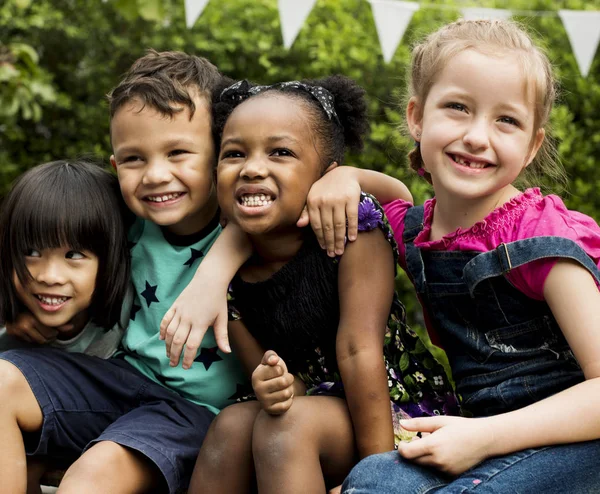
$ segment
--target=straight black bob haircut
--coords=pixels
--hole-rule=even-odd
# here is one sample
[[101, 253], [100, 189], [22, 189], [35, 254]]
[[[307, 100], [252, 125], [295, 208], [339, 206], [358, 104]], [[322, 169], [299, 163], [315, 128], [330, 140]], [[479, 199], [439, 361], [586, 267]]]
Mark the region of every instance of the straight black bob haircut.
[[22, 284], [27, 284], [31, 278], [25, 264], [25, 253], [31, 249], [42, 250], [67, 246], [74, 250], [87, 250], [93, 252], [99, 259], [95, 288], [89, 311], [93, 322], [106, 329], [113, 327], [119, 320], [121, 308], [129, 283], [130, 267], [130, 258], [127, 244], [125, 220], [126, 208], [122, 200], [117, 179], [112, 173], [96, 164], [80, 160], [50, 162], [30, 169], [18, 178], [3, 202], [0, 212], [0, 319], [5, 322], [13, 322], [24, 307], [19, 301], [13, 281], [13, 274], [17, 275]]

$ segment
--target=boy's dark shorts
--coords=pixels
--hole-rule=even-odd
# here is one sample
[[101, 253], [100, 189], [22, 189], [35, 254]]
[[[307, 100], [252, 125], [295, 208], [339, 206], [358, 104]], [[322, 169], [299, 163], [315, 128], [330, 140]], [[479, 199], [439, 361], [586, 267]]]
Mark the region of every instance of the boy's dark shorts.
[[12, 350], [1, 353], [0, 358], [14, 364], [25, 376], [41, 408], [44, 417], [41, 432], [24, 435], [27, 455], [46, 455], [74, 459], [98, 441], [111, 441], [140, 452], [158, 467], [165, 479], [171, 494], [187, 488], [201, 444], [215, 415], [204, 407], [192, 403], [175, 393], [145, 377], [124, 360], [113, 358], [107, 360], [57, 349], [39, 348]]

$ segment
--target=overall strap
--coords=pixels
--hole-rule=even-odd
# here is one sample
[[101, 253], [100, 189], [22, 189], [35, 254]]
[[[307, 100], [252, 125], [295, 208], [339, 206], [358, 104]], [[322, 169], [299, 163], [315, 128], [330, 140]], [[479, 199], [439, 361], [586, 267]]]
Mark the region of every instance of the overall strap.
[[576, 242], [562, 237], [546, 236], [540, 236], [507, 243], [502, 243], [495, 249], [478, 255], [467, 264], [463, 271], [463, 278], [469, 289], [471, 296], [479, 283], [486, 279], [506, 274], [515, 268], [536, 260], [551, 258], [562, 258], [575, 260], [590, 272], [598, 284], [600, 284], [600, 272], [594, 262]]
[[405, 259], [407, 272], [412, 280], [417, 293], [424, 293], [426, 289], [425, 280], [425, 275], [424, 266], [420, 251], [414, 244], [414, 240], [423, 228], [424, 206], [414, 206], [406, 211], [404, 224], [403, 241], [405, 249]]
[[403, 240], [404, 243], [412, 242], [424, 227], [423, 221], [424, 217], [424, 208], [421, 204], [421, 206], [414, 206], [407, 210], [405, 217], [404, 225]]

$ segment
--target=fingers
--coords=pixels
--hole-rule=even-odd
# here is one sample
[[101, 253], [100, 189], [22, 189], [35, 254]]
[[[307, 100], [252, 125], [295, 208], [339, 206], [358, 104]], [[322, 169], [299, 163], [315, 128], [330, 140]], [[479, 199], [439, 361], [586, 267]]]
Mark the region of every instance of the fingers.
[[274, 366], [278, 364], [280, 359], [279, 358], [276, 352], [272, 350], [267, 350], [264, 354], [261, 361], [261, 364], [264, 365]]
[[346, 206], [347, 232], [348, 240], [352, 241], [356, 240], [358, 233], [358, 211], [360, 196], [353, 198], [348, 198], [348, 202]]
[[180, 325], [180, 317], [175, 313], [169, 323], [165, 331], [164, 339], [166, 347], [167, 357], [170, 357], [170, 353], [173, 339]]
[[264, 410], [271, 415], [280, 415], [288, 411], [291, 406], [293, 402], [293, 396], [289, 396], [291, 397], [286, 400], [277, 402], [267, 406], [263, 405]]
[[7, 334], [11, 335], [26, 342], [34, 343], [42, 345], [50, 343], [56, 339], [58, 332], [56, 328], [52, 328], [42, 324], [32, 315], [28, 313], [20, 314], [15, 322], [6, 324]]
[[[271, 379], [265, 380], [261, 380], [255, 379], [256, 370], [252, 382], [256, 396], [262, 407], [268, 413], [274, 415], [278, 415], [287, 411], [291, 406], [294, 397], [293, 386], [294, 379], [292, 375], [287, 373]], [[280, 366], [273, 367], [261, 365], [266, 371], [265, 375], [272, 373], [276, 370], [283, 372]]]
[[342, 485], [340, 485], [335, 487], [331, 489], [330, 489], [328, 494], [341, 494], [341, 491]]
[[[174, 367], [179, 364], [180, 356], [192, 330], [191, 326], [187, 324], [182, 324], [180, 323], [174, 335], [169, 339], [169, 333], [167, 333], [167, 355], [170, 360], [170, 366]], [[199, 345], [199, 342], [196, 347], [196, 352]], [[200, 342], [203, 335], [203, 332], [200, 339]]]
[[333, 213], [333, 221], [334, 243], [333, 247], [335, 255], [342, 255], [344, 251], [345, 246], [346, 234], [346, 207], [342, 205], [334, 208]]
[[308, 226], [309, 222], [309, 218], [308, 209], [306, 205], [305, 205], [298, 220], [296, 224], [297, 227], [302, 228]]
[[217, 345], [222, 352], [227, 353], [231, 353], [231, 348], [229, 343], [228, 334], [228, 326], [227, 307], [228, 306], [224, 305], [223, 310], [219, 314], [215, 320], [213, 327], [214, 334]]
[[430, 455], [429, 444], [425, 439], [419, 439], [414, 441], [406, 442], [401, 442], [398, 446], [398, 453], [404, 458], [408, 460], [415, 460], [422, 457]]
[[252, 375], [252, 383], [255, 393], [260, 394], [264, 396], [277, 393], [288, 388], [292, 391], [292, 386], [294, 382], [294, 376], [284, 370], [283, 366], [277, 365], [273, 366], [260, 364], [255, 370]]
[[[187, 370], [192, 366], [194, 361], [198, 354], [198, 351], [207, 329], [201, 326], [197, 327], [192, 327], [185, 342], [182, 367]], [[174, 356], [172, 352], [171, 362], [172, 364]]]
[[433, 416], [431, 417], [426, 417], [407, 419], [400, 420], [400, 426], [408, 431], [410, 431], [429, 433], [433, 432], [452, 421], [455, 417], [439, 416]]
[[20, 339], [23, 341], [31, 343], [38, 343], [33, 340], [30, 336], [22, 332], [18, 327], [16, 323], [10, 323], [6, 322], [5, 326], [7, 334]]
[[319, 207], [309, 204], [307, 207], [309, 216], [310, 224], [321, 248], [325, 249], [326, 248], [322, 226], [321, 221], [321, 216]]
[[175, 310], [172, 306], [166, 313], [161, 321], [159, 331], [159, 339], [161, 340], [165, 340], [166, 334], [167, 329], [173, 318], [175, 314]]

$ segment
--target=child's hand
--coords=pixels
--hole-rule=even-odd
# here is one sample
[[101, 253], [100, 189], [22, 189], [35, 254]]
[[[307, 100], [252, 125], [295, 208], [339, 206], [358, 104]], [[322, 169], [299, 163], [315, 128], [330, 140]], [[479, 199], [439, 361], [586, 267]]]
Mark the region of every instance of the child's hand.
[[405, 430], [428, 433], [421, 438], [415, 438], [410, 442], [399, 443], [398, 453], [404, 458], [420, 465], [432, 467], [449, 475], [459, 475], [489, 457], [490, 445], [494, 443], [493, 432], [483, 419], [443, 416], [410, 419], [401, 421], [401, 425]]
[[302, 227], [307, 225], [309, 220], [321, 247], [327, 250], [328, 256], [342, 255], [345, 247], [346, 229], [349, 241], [355, 241], [358, 231], [358, 210], [361, 188], [359, 183], [354, 177], [352, 173], [345, 172], [352, 167], [344, 167], [334, 169], [327, 173], [311, 186], [307, 199], [307, 205], [296, 225]]
[[[227, 300], [226, 293], [221, 293], [203, 279], [195, 279], [183, 290], [161, 321], [159, 339], [165, 340], [167, 356], [170, 360], [170, 365], [174, 367], [178, 365], [183, 350], [183, 369], [189, 369], [196, 357], [203, 338], [209, 327], [213, 327], [216, 342], [220, 350], [227, 354], [231, 352], [228, 339], [228, 329]], [[206, 283], [207, 286], [198, 286]]]
[[284, 413], [291, 407], [294, 395], [294, 376], [287, 371], [287, 367], [284, 361], [273, 351], [269, 350], [264, 354], [261, 362], [252, 374], [252, 385], [257, 398], [264, 410], [271, 415], [279, 415]]
[[[30, 312], [19, 313], [15, 322], [10, 323], [6, 323], [6, 330], [7, 334], [27, 342], [41, 344], [41, 345], [53, 342], [57, 337], [59, 333], [58, 329], [41, 324]], [[68, 331], [73, 328], [73, 324], [67, 324], [58, 328], [64, 331]]]

